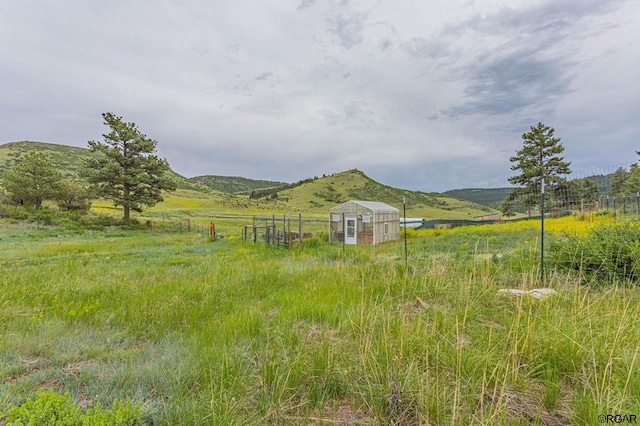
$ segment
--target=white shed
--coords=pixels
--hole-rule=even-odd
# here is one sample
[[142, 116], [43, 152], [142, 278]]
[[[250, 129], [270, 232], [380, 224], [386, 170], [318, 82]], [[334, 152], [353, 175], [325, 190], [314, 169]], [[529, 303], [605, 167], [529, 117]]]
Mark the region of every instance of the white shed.
[[342, 242], [346, 244], [355, 244], [372, 245], [400, 239], [400, 210], [381, 202], [367, 201], [357, 201], [351, 200], [330, 209], [329, 234], [329, 242]]

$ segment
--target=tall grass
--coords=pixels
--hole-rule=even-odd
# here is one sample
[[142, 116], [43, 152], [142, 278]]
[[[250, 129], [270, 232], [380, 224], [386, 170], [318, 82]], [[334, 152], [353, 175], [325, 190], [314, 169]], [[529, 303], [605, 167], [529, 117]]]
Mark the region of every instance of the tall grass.
[[129, 397], [142, 407], [149, 422], [168, 424], [525, 424], [594, 424], [599, 413], [640, 413], [638, 363], [640, 340], [640, 302], [637, 288], [593, 289], [562, 273], [551, 274], [547, 284], [559, 293], [542, 300], [499, 294], [497, 289], [537, 287], [536, 229], [515, 231], [475, 227], [466, 229], [410, 235], [408, 268], [404, 262], [403, 243], [368, 247], [319, 246], [303, 251], [284, 252], [232, 238], [213, 242], [196, 234], [161, 234], [130, 231], [78, 234], [48, 234], [33, 238], [17, 229], [3, 229], [0, 242], [0, 352], [0, 412], [25, 400], [40, 388], [68, 390], [78, 405], [107, 404]]

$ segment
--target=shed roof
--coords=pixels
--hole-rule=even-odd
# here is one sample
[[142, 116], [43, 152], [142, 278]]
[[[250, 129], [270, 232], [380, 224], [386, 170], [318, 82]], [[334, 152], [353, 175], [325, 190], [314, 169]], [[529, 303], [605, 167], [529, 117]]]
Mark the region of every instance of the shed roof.
[[400, 210], [387, 204], [382, 202], [368, 201], [351, 200], [346, 202], [332, 208], [331, 210], [340, 210], [344, 206], [351, 203], [356, 204], [376, 212], [392, 212], [396, 213]]

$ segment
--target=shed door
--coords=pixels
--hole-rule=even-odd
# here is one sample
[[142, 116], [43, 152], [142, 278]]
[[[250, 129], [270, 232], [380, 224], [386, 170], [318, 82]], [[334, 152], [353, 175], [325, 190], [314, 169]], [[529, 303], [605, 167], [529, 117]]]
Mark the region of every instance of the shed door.
[[344, 228], [345, 238], [345, 244], [357, 244], [357, 218], [354, 214], [353, 216], [346, 215], [345, 218]]

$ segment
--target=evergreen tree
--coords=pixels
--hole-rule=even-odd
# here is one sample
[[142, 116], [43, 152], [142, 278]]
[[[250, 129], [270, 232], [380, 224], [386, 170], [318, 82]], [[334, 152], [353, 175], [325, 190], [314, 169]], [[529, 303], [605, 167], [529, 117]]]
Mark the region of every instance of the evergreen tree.
[[[632, 164], [629, 171], [626, 176], [627, 179], [624, 182], [622, 186], [622, 190], [613, 195], [630, 194], [637, 194], [640, 190], [640, 166], [637, 164]], [[636, 154], [640, 155], [640, 151], [637, 151]]]
[[564, 150], [559, 138], [553, 136], [556, 130], [539, 122], [535, 127], [531, 126], [529, 132], [522, 135], [523, 147], [517, 151], [515, 156], [509, 158], [512, 163], [511, 170], [520, 172], [507, 180], [511, 183], [518, 186], [515, 191], [521, 199], [526, 197], [530, 215], [532, 205], [539, 204], [539, 196], [543, 184], [552, 187], [565, 180], [562, 176], [570, 173], [570, 162], [566, 162], [563, 157], [559, 156]]
[[59, 208], [68, 211], [79, 211], [84, 212], [88, 211], [91, 205], [87, 192], [83, 186], [76, 182], [69, 180], [62, 180], [59, 193], [56, 199]]
[[60, 183], [62, 179], [62, 175], [54, 168], [53, 164], [47, 155], [38, 151], [30, 151], [25, 154], [21, 160], [11, 169], [4, 172], [3, 177], [3, 185], [9, 199], [19, 205], [30, 206], [40, 209], [44, 200], [53, 200], [57, 198], [61, 187]]
[[515, 216], [515, 202], [513, 198], [509, 197], [505, 198], [507, 199], [504, 199], [500, 206], [500, 209], [504, 216], [508, 217]]
[[144, 206], [152, 206], [163, 200], [162, 191], [172, 191], [176, 189], [176, 183], [167, 175], [170, 169], [166, 160], [158, 158], [155, 154], [157, 142], [147, 137], [139, 131], [135, 123], [126, 123], [112, 113], [103, 113], [104, 124], [110, 127], [110, 133], [103, 135], [104, 142], [88, 141], [91, 151], [103, 154], [97, 158], [87, 160], [84, 167], [83, 174], [92, 185], [90, 189], [93, 195], [113, 201], [114, 205], [123, 207], [123, 220], [130, 221], [130, 210], [141, 212]]
[[625, 190], [626, 183], [631, 173], [622, 167], [620, 167], [611, 175], [611, 183], [609, 193], [611, 195], [616, 196], [624, 194]]

